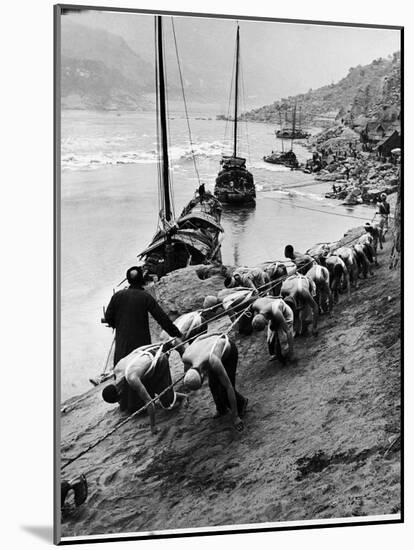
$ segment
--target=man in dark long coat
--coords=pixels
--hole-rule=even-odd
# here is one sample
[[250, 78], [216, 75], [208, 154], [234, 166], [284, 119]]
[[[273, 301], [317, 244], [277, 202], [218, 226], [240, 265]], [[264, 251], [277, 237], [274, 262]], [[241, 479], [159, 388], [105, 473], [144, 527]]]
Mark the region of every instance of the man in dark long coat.
[[114, 294], [111, 299], [105, 314], [105, 322], [116, 330], [115, 341], [114, 366], [121, 359], [137, 348], [151, 343], [148, 314], [150, 313], [162, 328], [172, 337], [181, 338], [181, 332], [172, 322], [164, 311], [153, 297], [143, 289], [144, 282], [141, 267], [131, 267], [127, 272], [126, 276], [130, 286]]

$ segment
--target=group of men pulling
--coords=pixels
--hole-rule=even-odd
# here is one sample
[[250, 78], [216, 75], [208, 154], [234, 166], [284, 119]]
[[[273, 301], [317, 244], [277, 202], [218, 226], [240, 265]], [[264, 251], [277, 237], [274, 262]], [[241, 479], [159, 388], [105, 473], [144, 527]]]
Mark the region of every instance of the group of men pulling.
[[[270, 360], [278, 359], [283, 364], [296, 361], [294, 354], [294, 336], [307, 334], [308, 326], [312, 325], [312, 335], [317, 336], [318, 316], [322, 313], [330, 313], [339, 293], [346, 291], [349, 297], [352, 289], [358, 287], [358, 278], [373, 275], [372, 266], [377, 263], [377, 248], [382, 246], [385, 230], [384, 224], [366, 224], [364, 234], [352, 244], [335, 249], [329, 245], [320, 245], [306, 254], [298, 253], [290, 244], [285, 247], [285, 260], [266, 263], [254, 268], [238, 268], [233, 271], [225, 270], [224, 288], [215, 296], [206, 296], [202, 310], [187, 313], [172, 322], [156, 301], [144, 288], [144, 280], [140, 267], [132, 267], [127, 272], [129, 287], [114, 294], [105, 313], [105, 322], [115, 330], [114, 380], [105, 386], [101, 395], [107, 403], [119, 403], [121, 409], [131, 413], [143, 407], [147, 409], [152, 433], [158, 432], [155, 420], [155, 400], [165, 409], [172, 409], [183, 403], [188, 405], [188, 395], [174, 390], [169, 363], [169, 355], [173, 349], [180, 354], [184, 369], [183, 382], [186, 389], [192, 391], [199, 389], [206, 377], [216, 408], [216, 417], [229, 414], [237, 431], [242, 431], [248, 400], [236, 390], [235, 383], [238, 360], [238, 350], [233, 340], [224, 332], [208, 332], [209, 321], [219, 316], [228, 315], [242, 335], [266, 329]], [[166, 333], [159, 343], [151, 343], [148, 316], [149, 312]]]

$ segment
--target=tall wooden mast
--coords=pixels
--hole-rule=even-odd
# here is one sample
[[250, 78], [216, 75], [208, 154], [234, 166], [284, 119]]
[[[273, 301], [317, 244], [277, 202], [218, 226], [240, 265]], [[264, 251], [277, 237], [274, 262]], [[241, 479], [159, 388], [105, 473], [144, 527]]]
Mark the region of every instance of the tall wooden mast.
[[169, 165], [167, 127], [166, 102], [165, 85], [164, 64], [163, 47], [162, 16], [156, 16], [157, 43], [158, 55], [157, 61], [158, 63], [158, 80], [159, 114], [160, 120], [159, 120], [161, 152], [161, 179], [163, 191], [163, 207], [165, 219], [170, 222], [172, 218]]
[[235, 82], [235, 99], [234, 122], [234, 137], [233, 156], [236, 157], [237, 155], [237, 139], [238, 105], [238, 91], [239, 69], [239, 52], [240, 48], [239, 29], [239, 25], [237, 25], [236, 44], [236, 59]]
[[295, 101], [293, 113], [292, 128], [292, 135], [291, 146], [291, 150], [293, 150], [293, 145], [295, 133], [296, 127], [296, 107], [297, 109], [296, 101]]

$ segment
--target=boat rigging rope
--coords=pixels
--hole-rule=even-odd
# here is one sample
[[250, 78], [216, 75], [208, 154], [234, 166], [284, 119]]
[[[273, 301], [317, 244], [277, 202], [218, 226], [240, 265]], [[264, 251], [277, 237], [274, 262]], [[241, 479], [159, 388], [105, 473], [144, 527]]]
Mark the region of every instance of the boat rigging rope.
[[196, 174], [199, 186], [200, 186], [200, 177], [196, 160], [192, 138], [192, 134], [190, 125], [188, 112], [186, 99], [185, 95], [183, 78], [182, 73], [181, 65], [179, 56], [178, 47], [175, 30], [174, 19], [175, 18], [171, 17], [171, 21], [174, 40], [177, 62], [178, 67], [181, 86], [182, 93], [185, 112], [187, 125], [192, 156], [194, 167]]
[[160, 224], [161, 221], [164, 216], [163, 209], [163, 192], [161, 176], [161, 157], [160, 134], [160, 128], [159, 101], [159, 89], [158, 66], [158, 58], [157, 54], [158, 50], [157, 39], [157, 32], [156, 23], [155, 21], [154, 40], [155, 62], [155, 80], [156, 102], [156, 141], [157, 163], [158, 194], [158, 211], [157, 230], [161, 229]]
[[231, 75], [231, 79], [229, 96], [226, 117], [226, 121], [224, 135], [224, 144], [226, 144], [226, 141], [231, 140], [231, 136], [227, 138], [231, 114], [230, 113], [232, 93], [233, 93], [233, 89], [235, 73], [236, 55], [236, 45], [234, 48], [233, 62]]
[[[239, 63], [240, 67], [240, 75], [242, 94], [241, 93], [242, 98], [242, 102], [245, 112], [246, 110], [246, 97], [243, 66], [241, 59], [241, 53], [240, 55], [240, 59]], [[249, 165], [251, 164], [251, 157], [249, 139], [248, 127], [248, 123], [247, 118], [244, 118], [246, 136], [247, 154]]]

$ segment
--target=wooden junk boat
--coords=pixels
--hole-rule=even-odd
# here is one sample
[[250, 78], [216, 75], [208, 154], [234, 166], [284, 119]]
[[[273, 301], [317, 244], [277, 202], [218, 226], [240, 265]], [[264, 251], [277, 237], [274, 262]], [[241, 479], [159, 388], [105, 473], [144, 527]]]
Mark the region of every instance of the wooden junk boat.
[[296, 102], [293, 111], [292, 128], [282, 128], [276, 132], [276, 137], [283, 139], [305, 139], [309, 138], [311, 134], [303, 130], [301, 126], [301, 109], [299, 109], [299, 122], [300, 123], [296, 124], [296, 108]]
[[223, 156], [220, 163], [222, 167], [216, 179], [214, 194], [223, 204], [255, 204], [256, 192], [253, 175], [246, 169], [246, 159], [237, 155], [238, 104], [239, 86], [240, 35], [239, 30], [239, 25], [237, 25], [236, 40], [235, 88], [234, 114], [233, 123], [233, 152], [231, 156]]
[[263, 160], [268, 163], [275, 164], [283, 165], [290, 168], [295, 169], [299, 168], [299, 163], [297, 159], [296, 155], [291, 149], [290, 151], [274, 152], [274, 151], [269, 155], [263, 157]]
[[159, 146], [158, 171], [160, 208], [157, 230], [152, 240], [145, 250], [137, 256], [142, 260], [144, 276], [149, 281], [155, 277], [160, 278], [171, 271], [190, 265], [214, 262], [221, 262], [221, 243], [223, 235], [223, 229], [220, 223], [222, 209], [219, 200], [207, 191], [201, 194], [196, 192], [194, 196], [184, 208], [180, 216], [175, 219], [171, 185], [172, 185], [169, 162], [164, 66], [162, 21], [161, 16], [156, 16], [156, 37], [157, 59], [156, 67], [157, 97], [157, 138]]
[[[297, 159], [296, 155], [293, 151], [293, 138], [291, 138], [291, 146], [290, 150], [286, 151], [284, 149], [284, 136], [280, 136], [278, 132], [275, 131], [275, 136], [282, 139], [282, 151], [277, 152], [273, 151], [270, 155], [263, 156], [263, 160], [268, 163], [282, 165], [290, 168], [295, 169], [299, 168], [299, 163]], [[293, 129], [295, 128], [296, 110], [296, 105], [293, 118]]]

